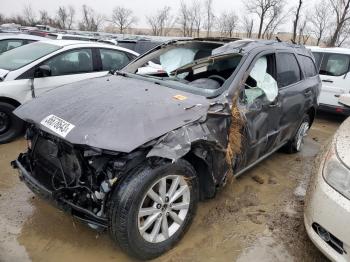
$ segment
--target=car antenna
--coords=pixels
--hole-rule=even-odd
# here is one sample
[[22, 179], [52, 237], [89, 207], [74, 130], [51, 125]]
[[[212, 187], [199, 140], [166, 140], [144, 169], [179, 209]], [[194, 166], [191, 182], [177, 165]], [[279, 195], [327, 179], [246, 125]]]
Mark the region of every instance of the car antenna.
[[282, 40], [277, 36], [276, 35], [276, 39], [278, 42], [282, 42]]

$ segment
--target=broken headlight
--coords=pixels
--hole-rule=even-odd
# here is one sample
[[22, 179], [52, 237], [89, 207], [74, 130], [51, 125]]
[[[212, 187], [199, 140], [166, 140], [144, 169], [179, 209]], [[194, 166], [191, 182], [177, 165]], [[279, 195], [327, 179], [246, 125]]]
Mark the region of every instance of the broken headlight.
[[323, 171], [323, 176], [326, 182], [337, 191], [345, 197], [350, 200], [350, 171], [339, 159], [337, 155], [334, 142], [327, 155], [324, 166]]

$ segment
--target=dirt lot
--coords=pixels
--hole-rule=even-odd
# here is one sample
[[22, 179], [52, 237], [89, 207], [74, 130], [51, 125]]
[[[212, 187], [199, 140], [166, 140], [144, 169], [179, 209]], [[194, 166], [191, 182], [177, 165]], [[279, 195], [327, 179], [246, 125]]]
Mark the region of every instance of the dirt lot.
[[[320, 115], [309, 133], [304, 149], [301, 153], [293, 155], [278, 152], [238, 179], [231, 179], [225, 188], [218, 193], [215, 199], [200, 203], [197, 215], [192, 226], [181, 242], [172, 250], [156, 261], [251, 261], [259, 259], [259, 261], [321, 261], [326, 260], [308, 239], [303, 226], [303, 200], [308, 179], [312, 171], [314, 160], [320, 149], [333, 134], [344, 118], [336, 118], [330, 115]], [[25, 147], [25, 142], [21, 140], [0, 147], [0, 261], [130, 261], [109, 238], [107, 234], [99, 234], [36, 197], [19, 181], [16, 172], [8, 165]]]

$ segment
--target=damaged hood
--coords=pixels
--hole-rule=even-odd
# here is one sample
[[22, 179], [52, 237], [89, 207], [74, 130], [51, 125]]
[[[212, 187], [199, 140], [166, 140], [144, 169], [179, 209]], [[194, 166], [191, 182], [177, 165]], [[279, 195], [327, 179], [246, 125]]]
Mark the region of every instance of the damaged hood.
[[[83, 81], [57, 88], [19, 107], [14, 113], [22, 119], [39, 127], [44, 131], [63, 138], [70, 143], [127, 153], [148, 142], [184, 125], [194, 122], [207, 115], [209, 101], [204, 97], [169, 88], [149, 82], [120, 76], [107, 76]], [[48, 122], [54, 127], [56, 119], [63, 120], [65, 125], [69, 125], [64, 134], [47, 126]]]

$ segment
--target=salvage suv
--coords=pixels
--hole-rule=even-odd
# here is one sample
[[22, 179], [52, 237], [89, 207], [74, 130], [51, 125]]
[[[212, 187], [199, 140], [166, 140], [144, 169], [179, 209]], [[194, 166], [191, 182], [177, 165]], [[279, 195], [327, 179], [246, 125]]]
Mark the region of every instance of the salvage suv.
[[[26, 134], [28, 150], [11, 163], [18, 170], [20, 178], [36, 193], [50, 200], [59, 207], [95, 228], [108, 229], [111, 235], [129, 255], [142, 259], [150, 259], [159, 256], [170, 249], [179, 241], [191, 224], [199, 200], [214, 197], [218, 189], [225, 184], [228, 174], [239, 175], [282, 147], [291, 152], [301, 151], [304, 137], [314, 120], [321, 83], [311, 53], [303, 47], [272, 41], [238, 41], [226, 44], [195, 40], [184, 40], [166, 43], [137, 59], [122, 70], [108, 76], [83, 81], [53, 90], [18, 108], [14, 113], [29, 124]], [[159, 63], [165, 71], [151, 75], [139, 75], [137, 71], [151, 61]]]

